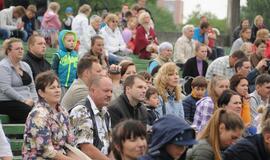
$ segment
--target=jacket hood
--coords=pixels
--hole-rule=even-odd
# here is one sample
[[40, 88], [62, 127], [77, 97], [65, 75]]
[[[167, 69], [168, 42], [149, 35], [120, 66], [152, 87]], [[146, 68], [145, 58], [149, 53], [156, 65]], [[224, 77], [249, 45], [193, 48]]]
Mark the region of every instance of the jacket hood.
[[67, 52], [67, 48], [66, 50], [64, 43], [64, 38], [66, 34], [70, 33], [74, 35], [74, 49], [77, 44], [77, 39], [78, 41], [77, 36], [78, 35], [74, 32], [69, 30], [62, 30], [59, 34], [58, 38], [59, 48], [59, 49], [64, 51]]
[[167, 144], [173, 140], [177, 135], [186, 133], [186, 131], [190, 131], [188, 132], [194, 134], [194, 137], [186, 141], [185, 138], [181, 141], [184, 142], [187, 146], [188, 142], [187, 144], [188, 141], [192, 143], [196, 142], [195, 141], [195, 132], [188, 124], [185, 120], [174, 115], [166, 115], [158, 120], [153, 124], [152, 131], [151, 142], [149, 147], [150, 149], [149, 150], [150, 154], [153, 153], [154, 153], [161, 149], [166, 144]]

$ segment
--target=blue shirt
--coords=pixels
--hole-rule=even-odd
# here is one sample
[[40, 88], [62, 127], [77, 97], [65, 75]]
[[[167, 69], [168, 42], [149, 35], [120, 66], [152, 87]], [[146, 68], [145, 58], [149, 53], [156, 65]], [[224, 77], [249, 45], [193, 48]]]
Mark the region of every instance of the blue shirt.
[[194, 30], [194, 34], [192, 38], [193, 39], [199, 41], [200, 43], [204, 43], [205, 41], [205, 34], [201, 34], [200, 32], [200, 28], [198, 27], [197, 26]]

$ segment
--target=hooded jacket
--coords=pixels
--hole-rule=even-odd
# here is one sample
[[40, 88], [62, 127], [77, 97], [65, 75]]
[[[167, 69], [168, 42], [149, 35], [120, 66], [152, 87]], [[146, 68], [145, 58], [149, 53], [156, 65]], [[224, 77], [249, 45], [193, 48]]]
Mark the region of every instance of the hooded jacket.
[[77, 77], [77, 70], [78, 56], [76, 50], [68, 51], [64, 44], [64, 38], [66, 34], [70, 33], [74, 35], [74, 39], [75, 43], [74, 44], [74, 48], [75, 48], [77, 41], [77, 37], [75, 32], [68, 30], [62, 30], [59, 34], [58, 41], [59, 45], [59, 49], [57, 53], [55, 53], [52, 66], [53, 70], [56, 72], [60, 80], [60, 82], [62, 87], [66, 87], [68, 88]]
[[165, 150], [165, 146], [171, 142], [176, 136], [188, 130], [193, 130], [194, 138], [194, 140], [187, 140], [183, 139], [181, 142], [183, 146], [190, 145], [196, 143], [195, 138], [195, 131], [189, 126], [185, 120], [176, 116], [172, 115], [166, 115], [158, 120], [153, 124], [151, 137], [150, 138], [150, 143], [149, 147], [148, 154], [140, 158], [139, 160], [173, 160]]

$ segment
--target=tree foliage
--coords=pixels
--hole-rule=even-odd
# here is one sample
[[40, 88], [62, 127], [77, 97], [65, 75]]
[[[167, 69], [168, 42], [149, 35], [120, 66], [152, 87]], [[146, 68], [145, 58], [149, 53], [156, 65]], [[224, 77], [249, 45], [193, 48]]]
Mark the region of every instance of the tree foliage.
[[270, 21], [269, 16], [270, 18], [270, 14], [269, 10], [270, 6], [269, 0], [247, 0], [247, 6], [241, 8], [241, 18], [248, 18], [250, 21], [250, 23], [253, 23], [253, 19], [254, 19], [256, 15], [262, 15], [264, 17], [264, 21], [267, 27], [270, 27]]
[[192, 24], [196, 26], [198, 26], [199, 25], [200, 17], [204, 15], [205, 16], [209, 19], [208, 20], [212, 27], [219, 29], [220, 32], [222, 33], [226, 33], [226, 19], [218, 19], [218, 17], [212, 13], [210, 12], [202, 12], [200, 6], [201, 5], [197, 5], [195, 10], [189, 15], [186, 23], [184, 24]]

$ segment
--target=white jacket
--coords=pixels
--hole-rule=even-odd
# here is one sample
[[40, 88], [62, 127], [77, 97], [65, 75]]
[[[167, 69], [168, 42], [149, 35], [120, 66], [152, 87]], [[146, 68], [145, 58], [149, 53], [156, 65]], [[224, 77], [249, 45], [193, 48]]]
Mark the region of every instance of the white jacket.
[[22, 21], [22, 19], [20, 18], [16, 18], [18, 19], [13, 18], [13, 12], [14, 6], [9, 7], [11, 8], [7, 8], [0, 11], [0, 28], [10, 30], [15, 30], [17, 29], [17, 25], [21, 23]]
[[104, 39], [105, 49], [110, 53], [114, 53], [118, 51], [125, 51], [126, 49], [126, 45], [124, 41], [121, 33], [118, 27], [116, 28], [114, 32], [113, 32], [111, 28], [110, 29], [107, 25], [101, 29], [101, 35], [102, 35]]

